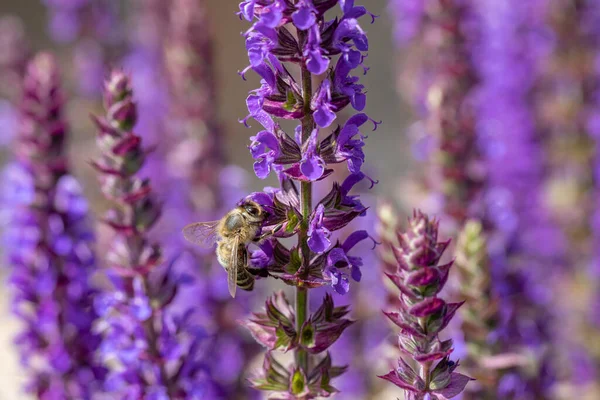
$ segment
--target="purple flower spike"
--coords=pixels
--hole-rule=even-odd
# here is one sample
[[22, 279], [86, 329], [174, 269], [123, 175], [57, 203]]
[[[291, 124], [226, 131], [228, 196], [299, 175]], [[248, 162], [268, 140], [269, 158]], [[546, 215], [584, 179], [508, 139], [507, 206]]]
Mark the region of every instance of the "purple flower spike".
[[388, 276], [400, 292], [398, 300], [398, 312], [384, 312], [390, 321], [400, 328], [398, 341], [401, 352], [419, 365], [419, 373], [412, 369], [404, 359], [399, 359], [399, 368], [379, 377], [392, 383], [404, 390], [409, 397], [423, 399], [427, 397], [448, 399], [459, 395], [471, 378], [453, 371], [459, 364], [449, 360], [448, 356], [452, 351], [452, 340], [441, 341], [438, 336], [448, 323], [462, 303], [448, 304], [437, 296], [447, 280], [437, 278], [447, 274], [450, 265], [438, 265], [439, 260], [448, 243], [437, 241], [438, 224], [417, 210], [409, 223], [408, 232], [397, 234], [399, 246], [393, 249], [399, 263]]
[[34, 57], [27, 67], [23, 83], [23, 93], [19, 111], [19, 127], [13, 147], [15, 162], [7, 167], [4, 193], [7, 224], [4, 240], [8, 250], [8, 258], [12, 268], [10, 280], [13, 289], [12, 310], [23, 323], [23, 330], [16, 339], [27, 381], [26, 389], [34, 397], [40, 399], [92, 398], [102, 392], [106, 369], [96, 360], [101, 338], [92, 328], [99, 318], [93, 307], [93, 299], [97, 294], [90, 281], [96, 270], [96, 262], [92, 244], [93, 234], [87, 220], [88, 207], [76, 178], [70, 175], [66, 152], [66, 141], [69, 132], [63, 117], [64, 95], [61, 88], [59, 72], [55, 58], [46, 52]]
[[[266, 311], [243, 323], [258, 342], [268, 349], [261, 373], [250, 380], [254, 388], [269, 392], [269, 398], [305, 400], [331, 396], [338, 391], [330, 380], [342, 374], [346, 368], [333, 366], [328, 350], [354, 321], [343, 318], [348, 309], [335, 307], [328, 295], [316, 314], [310, 315], [307, 308], [309, 289], [327, 287], [340, 294], [347, 294], [350, 288], [350, 279], [361, 281], [363, 258], [348, 254], [358, 242], [370, 237], [365, 231], [352, 232], [343, 243], [331, 239], [336, 233], [368, 210], [351, 191], [354, 185], [366, 177], [361, 171], [365, 159], [363, 149], [365, 137], [359, 129], [366, 121], [374, 121], [364, 114], [350, 116], [347, 123], [321, 138], [322, 128], [329, 128], [348, 105], [357, 110], [365, 109], [366, 102], [364, 88], [351, 71], [363, 66], [368, 48], [368, 40], [357, 19], [369, 14], [367, 10], [351, 1], [325, 0], [247, 0], [241, 2], [239, 15], [254, 25], [244, 34], [250, 65], [240, 75], [252, 70], [261, 78], [261, 87], [251, 91], [246, 101], [249, 115], [241, 121], [247, 126], [250, 117], [259, 122], [265, 129], [251, 138], [250, 151], [255, 161], [254, 172], [263, 180], [274, 170], [279, 180], [280, 188], [266, 188], [264, 192], [251, 194], [243, 201], [254, 200], [264, 208], [266, 216], [260, 227], [260, 235], [268, 237], [258, 245], [259, 249], [248, 248], [249, 270], [258, 277], [275, 277], [284, 283], [296, 287], [296, 310], [288, 302], [280, 303], [278, 294], [267, 302]], [[320, 200], [312, 201], [312, 182], [326, 182], [335, 171], [330, 165], [344, 161], [352, 175], [341, 183], [331, 182], [331, 190]], [[294, 363], [288, 366], [280, 363], [274, 357], [274, 350], [295, 352]], [[296, 120], [296, 129], [288, 134], [277, 119]], [[298, 237], [298, 243], [290, 247], [281, 243], [280, 238]], [[342, 14], [329, 17], [338, 4]], [[312, 86], [317, 80], [321, 82], [318, 88]]]
[[[190, 278], [173, 273], [173, 262], [163, 263], [163, 251], [161, 246], [151, 241], [148, 233], [155, 225], [162, 210], [155, 198], [149, 181], [138, 176], [148, 153], [142, 147], [142, 140], [131, 131], [136, 123], [137, 110], [129, 77], [115, 70], [105, 85], [104, 94], [106, 116], [93, 118], [99, 129], [97, 142], [101, 152], [99, 159], [93, 163], [98, 172], [103, 194], [114, 205], [105, 218], [106, 223], [114, 229], [114, 239], [106, 257], [113, 289], [106, 291], [96, 303], [96, 309], [102, 313], [105, 323], [102, 327], [103, 343], [99, 355], [111, 365], [106, 387], [108, 393], [119, 398], [194, 398], [195, 393], [209, 391], [211, 387], [201, 362], [201, 345], [206, 336], [192, 317], [194, 313], [189, 309], [181, 312], [173, 304], [179, 290], [190, 282]], [[179, 365], [177, 369], [166, 368], [167, 365]]]

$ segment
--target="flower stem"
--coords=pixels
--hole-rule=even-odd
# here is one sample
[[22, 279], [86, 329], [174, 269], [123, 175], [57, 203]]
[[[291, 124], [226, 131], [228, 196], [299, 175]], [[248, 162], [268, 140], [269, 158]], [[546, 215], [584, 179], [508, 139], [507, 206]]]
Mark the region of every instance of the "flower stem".
[[[302, 265], [301, 270], [304, 275], [308, 275], [310, 259], [310, 250], [308, 246], [308, 220], [312, 212], [312, 182], [301, 182], [300, 194], [301, 208], [303, 219], [299, 236], [299, 244], [302, 254]], [[303, 62], [301, 69], [301, 74], [303, 94], [304, 116], [302, 120], [302, 143], [306, 142], [310, 136], [314, 126], [314, 121], [310, 105], [312, 97], [312, 75]], [[299, 336], [300, 335], [302, 326], [307, 319], [309, 299], [308, 289], [303, 287], [296, 287], [296, 328]], [[308, 355], [305, 350], [298, 348], [295, 355], [297, 365], [307, 372], [309, 364], [308, 359]], [[302, 46], [306, 41], [306, 32], [298, 31], [298, 36], [299, 42]]]

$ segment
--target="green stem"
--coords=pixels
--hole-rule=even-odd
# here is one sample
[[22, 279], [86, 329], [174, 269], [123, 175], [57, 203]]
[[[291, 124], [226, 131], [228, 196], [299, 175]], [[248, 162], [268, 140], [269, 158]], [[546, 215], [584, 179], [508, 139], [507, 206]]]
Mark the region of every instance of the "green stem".
[[[308, 221], [309, 217], [312, 212], [312, 182], [301, 182], [300, 195], [301, 210], [303, 218], [299, 235], [299, 240], [298, 244], [302, 253], [302, 265], [301, 270], [306, 278], [310, 261], [310, 250], [308, 246]], [[303, 62], [301, 73], [303, 95], [304, 117], [302, 120], [302, 142], [305, 143], [309, 138], [314, 126], [314, 120], [310, 107], [310, 103], [312, 96], [312, 75]], [[301, 333], [301, 329], [308, 316], [309, 295], [307, 288], [298, 286], [296, 289], [296, 328], [299, 336]], [[309, 362], [308, 355], [305, 350], [298, 348], [295, 354], [296, 364], [308, 373]], [[299, 30], [298, 35], [299, 42], [302, 46], [306, 41], [306, 33]]]

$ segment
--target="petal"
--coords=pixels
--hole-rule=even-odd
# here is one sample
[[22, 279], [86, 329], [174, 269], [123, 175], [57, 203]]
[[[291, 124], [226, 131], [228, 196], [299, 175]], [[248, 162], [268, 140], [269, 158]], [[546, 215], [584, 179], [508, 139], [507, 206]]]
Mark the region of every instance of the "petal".
[[315, 229], [308, 240], [308, 245], [310, 249], [316, 253], [321, 254], [329, 247], [331, 243], [328, 237], [328, 231], [326, 232], [322, 229]]
[[316, 21], [316, 17], [312, 11], [309, 7], [302, 7], [292, 14], [292, 18], [295, 26], [301, 30], [306, 30], [313, 26]]
[[322, 55], [320, 49], [318, 50], [314, 50], [309, 52], [306, 65], [308, 70], [312, 73], [318, 75], [324, 73], [327, 69], [329, 65], [329, 58]]
[[306, 160], [300, 163], [300, 169], [303, 175], [311, 181], [315, 181], [322, 177], [325, 169], [322, 162], [316, 157], [311, 157]]
[[255, 162], [254, 165], [254, 170], [257, 177], [261, 179], [265, 179], [269, 174], [271, 170], [271, 164], [266, 158], [263, 159]]
[[325, 128], [331, 125], [336, 118], [336, 114], [327, 106], [323, 105], [316, 110], [313, 115], [316, 123], [320, 128]]

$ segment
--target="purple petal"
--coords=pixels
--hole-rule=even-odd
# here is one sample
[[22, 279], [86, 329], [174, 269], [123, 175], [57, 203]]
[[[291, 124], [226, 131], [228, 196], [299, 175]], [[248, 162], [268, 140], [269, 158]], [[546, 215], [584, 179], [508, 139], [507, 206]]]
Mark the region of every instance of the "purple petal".
[[292, 14], [292, 18], [295, 26], [301, 30], [306, 30], [313, 26], [316, 22], [316, 17], [313, 12], [310, 8], [305, 6], [300, 8]]
[[322, 229], [318, 229], [313, 232], [313, 234], [309, 237], [308, 242], [309, 248], [316, 253], [320, 254], [324, 252], [329, 247], [331, 243], [326, 234]]
[[319, 127], [325, 128], [331, 125], [336, 118], [336, 114], [328, 107], [322, 106], [315, 111], [313, 115], [316, 123]]

